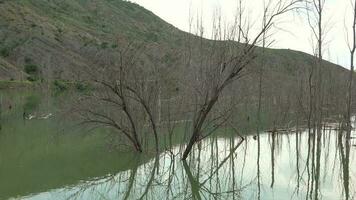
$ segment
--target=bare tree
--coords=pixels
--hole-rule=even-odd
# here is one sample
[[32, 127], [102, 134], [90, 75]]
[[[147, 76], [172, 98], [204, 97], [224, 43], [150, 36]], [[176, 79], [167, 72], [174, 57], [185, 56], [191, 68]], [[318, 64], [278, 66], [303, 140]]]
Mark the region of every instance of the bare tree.
[[[342, 171], [343, 179], [343, 183], [345, 194], [345, 198], [346, 200], [350, 199], [350, 171], [350, 157], [351, 137], [352, 127], [351, 122], [351, 118], [352, 96], [353, 79], [354, 69], [354, 56], [356, 48], [356, 2], [354, 0], [352, 10], [353, 15], [352, 28], [352, 43], [349, 47], [350, 51], [350, 75], [348, 83], [347, 100], [347, 112], [345, 121], [346, 121], [347, 126], [345, 135], [340, 133], [339, 132], [338, 139], [338, 144], [340, 152], [340, 156]], [[339, 130], [342, 131], [344, 130]]]
[[[308, 122], [309, 134], [309, 141], [311, 146], [312, 164], [313, 167], [315, 162], [316, 164], [315, 168], [316, 169], [312, 168], [312, 175], [317, 178], [312, 179], [311, 187], [315, 189], [314, 199], [318, 199], [319, 195], [319, 178], [320, 174], [321, 144], [322, 134], [321, 125], [323, 118], [323, 76], [323, 53], [324, 43], [326, 31], [323, 25], [324, 21], [324, 14], [325, 0], [313, 0], [309, 1], [306, 1], [307, 14], [309, 26], [312, 31], [313, 38], [311, 38], [317, 42], [314, 47], [315, 61], [315, 65], [312, 67], [309, 79], [310, 95], [310, 106]], [[309, 163], [309, 159], [307, 162]]]
[[128, 140], [138, 152], [142, 152], [143, 148], [141, 142], [144, 130], [148, 127], [153, 134], [155, 142], [155, 148], [157, 152], [159, 151], [158, 140], [157, 113], [160, 112], [156, 109], [159, 88], [155, 70], [145, 65], [143, 53], [144, 47], [130, 42], [127, 46], [120, 51], [117, 63], [112, 63], [108, 66], [104, 66], [89, 72], [92, 83], [95, 85], [96, 89], [82, 99], [82, 105], [85, 105], [80, 110], [85, 123], [92, 123], [97, 125], [101, 125], [113, 128]]
[[349, 127], [350, 125], [351, 115], [352, 97], [353, 80], [354, 68], [354, 56], [356, 48], [356, 1], [354, 1], [353, 6], [353, 13], [352, 32], [352, 43], [353, 44], [349, 45], [350, 53], [350, 75], [348, 84], [347, 103], [347, 120]]
[[[297, 4], [302, 1], [296, 0], [285, 1], [279, 0], [274, 4], [270, 3], [264, 11], [266, 16], [267, 16], [264, 24], [253, 39], [250, 39], [248, 35], [249, 27], [245, 30], [240, 27], [242, 35], [245, 41], [244, 45], [237, 47], [237, 44], [232, 42], [226, 42], [222, 44], [218, 41], [212, 42], [210, 54], [210, 59], [206, 60], [202, 70], [205, 71], [204, 76], [205, 80], [199, 92], [203, 102], [198, 104], [198, 108], [194, 115], [192, 133], [183, 155], [182, 159], [185, 160], [188, 156], [194, 144], [201, 139], [205, 137], [202, 132], [206, 123], [206, 120], [218, 101], [225, 88], [242, 76], [244, 70], [256, 56], [255, 52], [256, 46], [260, 43], [264, 33], [273, 27], [276, 18], [292, 10], [296, 9]], [[214, 39], [225, 40], [230, 40], [233, 36], [224, 32], [220, 25], [217, 29]], [[240, 50], [236, 52], [236, 47]], [[219, 116], [218, 119], [222, 119]]]
[[324, 11], [326, 0], [306, 0], [307, 17], [308, 21], [312, 34], [312, 42], [315, 58], [315, 63], [312, 67], [309, 78], [310, 100], [309, 125], [312, 120], [314, 124], [320, 125], [323, 117], [323, 106], [324, 98], [323, 94], [324, 89], [323, 84], [323, 58], [324, 46], [326, 35], [328, 31], [325, 23], [324, 22]]

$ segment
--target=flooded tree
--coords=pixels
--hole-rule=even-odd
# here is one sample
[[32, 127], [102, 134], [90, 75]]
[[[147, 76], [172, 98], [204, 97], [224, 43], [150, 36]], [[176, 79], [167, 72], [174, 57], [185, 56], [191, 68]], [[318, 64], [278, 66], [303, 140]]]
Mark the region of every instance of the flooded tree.
[[352, 4], [352, 12], [353, 16], [352, 27], [352, 37], [351, 46], [349, 43], [350, 57], [350, 76], [348, 82], [348, 88], [346, 97], [347, 99], [347, 103], [346, 120], [345, 118], [346, 124], [346, 129], [341, 129], [338, 138], [338, 144], [342, 171], [343, 181], [343, 186], [345, 194], [345, 198], [346, 200], [350, 199], [350, 178], [351, 180], [350, 171], [350, 155], [352, 139], [354, 139], [351, 136], [353, 127], [352, 126], [352, 116], [351, 116], [353, 100], [352, 95], [353, 97], [353, 87], [354, 65], [354, 56], [356, 48], [356, 0]]
[[[238, 33], [230, 30], [223, 30], [218, 22], [216, 28], [213, 33], [215, 40], [210, 47], [208, 45], [209, 58], [201, 64], [201, 72], [197, 79], [200, 83], [197, 84], [199, 89], [199, 95], [201, 98], [197, 105], [192, 125], [192, 132], [182, 158], [184, 160], [187, 158], [195, 143], [204, 138], [203, 130], [209, 115], [214, 108], [220, 97], [226, 88], [242, 76], [244, 70], [256, 57], [255, 50], [262, 40], [263, 35], [272, 28], [277, 18], [286, 13], [296, 9], [301, 1], [297, 0], [293, 0], [289, 1], [283, 1], [269, 2], [263, 12], [266, 17], [265, 22], [256, 35], [251, 37], [249, 33], [251, 27], [238, 27]], [[244, 43], [242, 46], [235, 43], [228, 42], [224, 43], [218, 41], [229, 41], [233, 40], [239, 32], [242, 36]], [[205, 30], [201, 26], [200, 30], [201, 34]], [[221, 117], [217, 117], [219, 120]]]
[[347, 113], [346, 117], [348, 125], [349, 127], [350, 125], [351, 121], [351, 116], [353, 100], [352, 95], [353, 97], [353, 82], [355, 70], [354, 65], [354, 56], [356, 48], [356, 1], [354, 1], [353, 4], [353, 13], [352, 32], [352, 40], [350, 45], [349, 43], [350, 55], [350, 77], [348, 83], [347, 102]]
[[308, 184], [310, 187], [310, 197], [316, 200], [319, 199], [320, 194], [319, 188], [320, 184], [319, 179], [320, 179], [321, 145], [322, 134], [323, 106], [324, 99], [323, 96], [324, 87], [323, 82], [323, 61], [324, 41], [325, 35], [324, 24], [324, 16], [325, 0], [313, 0], [311, 1], [306, 1], [306, 5], [308, 21], [313, 36], [312, 39], [316, 43], [313, 47], [315, 56], [315, 63], [312, 67], [310, 74], [309, 80], [310, 94], [310, 102], [308, 122], [309, 134], [309, 148], [310, 152], [308, 158], [312, 159], [311, 160], [311, 172], [309, 173], [309, 167], [307, 172], [314, 178], [308, 178]]
[[157, 77], [155, 69], [148, 67], [142, 61], [143, 47], [137, 44], [129, 43], [126, 47], [121, 50], [117, 62], [111, 63], [112, 65], [100, 67], [94, 71], [89, 71], [90, 81], [96, 86], [95, 90], [82, 98], [80, 103], [86, 107], [80, 109], [80, 113], [83, 119], [83, 123], [88, 123], [106, 126], [114, 129], [124, 136], [138, 152], [142, 152], [143, 148], [141, 143], [144, 130], [148, 127], [154, 136], [156, 153], [159, 151], [158, 136], [158, 116], [157, 103], [159, 89]]

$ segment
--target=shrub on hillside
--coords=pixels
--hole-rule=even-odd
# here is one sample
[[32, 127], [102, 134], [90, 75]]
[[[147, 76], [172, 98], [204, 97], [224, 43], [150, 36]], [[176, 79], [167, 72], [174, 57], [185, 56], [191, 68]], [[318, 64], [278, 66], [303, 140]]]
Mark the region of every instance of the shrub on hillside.
[[61, 91], [67, 90], [68, 88], [68, 86], [66, 82], [59, 80], [55, 80], [54, 82], [54, 86], [56, 90]]
[[3, 47], [0, 51], [0, 55], [3, 57], [7, 57], [11, 54], [10, 53], [9, 49], [8, 49], [4, 47], [4, 49]]
[[33, 64], [26, 64], [25, 67], [25, 71], [26, 73], [31, 75], [35, 75], [37, 74], [39, 70], [37, 65]]

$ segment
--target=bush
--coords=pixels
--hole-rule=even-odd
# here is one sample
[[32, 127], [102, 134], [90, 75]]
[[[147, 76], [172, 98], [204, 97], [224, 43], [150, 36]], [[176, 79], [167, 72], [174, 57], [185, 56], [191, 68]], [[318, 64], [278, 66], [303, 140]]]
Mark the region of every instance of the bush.
[[56, 80], [54, 82], [54, 86], [56, 90], [61, 91], [67, 90], [68, 88], [67, 82], [66, 84], [64, 81]]
[[25, 57], [24, 61], [25, 61], [26, 64], [30, 64], [32, 61], [33, 60], [29, 57]]
[[26, 62], [24, 69], [24, 71], [30, 76], [26, 78], [28, 79], [27, 80], [32, 82], [37, 81], [40, 79], [39, 72], [39, 67], [37, 65], [30, 63], [33, 61], [29, 58], [25, 58], [25, 64]]
[[28, 77], [27, 76], [27, 80], [31, 82], [37, 81], [38, 79], [38, 77], [33, 75], [32, 75]]
[[25, 71], [27, 74], [34, 75], [38, 73], [38, 66], [34, 64], [26, 64], [25, 67]]
[[10, 53], [9, 49], [8, 49], [4, 47], [4, 49], [3, 47], [0, 51], [0, 55], [3, 57], [7, 57], [11, 54]]
[[75, 84], [77, 90], [81, 92], [84, 92], [89, 90], [90, 88], [88, 84], [77, 82], [76, 85]]
[[118, 47], [118, 45], [116, 44], [112, 44], [111, 47], [112, 48], [114, 49]]

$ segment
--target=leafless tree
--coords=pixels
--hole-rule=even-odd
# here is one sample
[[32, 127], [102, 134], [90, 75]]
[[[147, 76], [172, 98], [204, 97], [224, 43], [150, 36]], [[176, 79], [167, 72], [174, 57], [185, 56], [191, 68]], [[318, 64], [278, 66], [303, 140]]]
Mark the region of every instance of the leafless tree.
[[354, 66], [354, 56], [356, 48], [356, 1], [354, 1], [353, 6], [353, 13], [352, 32], [352, 43], [353, 44], [349, 45], [350, 53], [350, 75], [348, 84], [347, 103], [347, 119], [348, 125], [350, 125], [352, 105], [352, 94], [353, 82]]
[[[349, 46], [350, 54], [350, 75], [348, 83], [347, 100], [347, 112], [345, 121], [347, 126], [346, 129], [346, 134], [339, 133], [338, 137], [338, 141], [340, 153], [341, 167], [342, 167], [343, 183], [345, 194], [345, 198], [346, 200], [350, 199], [350, 171], [349, 173], [350, 167], [350, 157], [351, 137], [352, 127], [351, 122], [352, 100], [352, 95], [354, 67], [354, 56], [356, 48], [356, 1], [354, 1], [352, 7], [353, 18], [352, 25], [352, 42]], [[340, 130], [341, 132], [344, 130]]]
[[[316, 162], [316, 168], [311, 170], [314, 177], [320, 177], [320, 162], [321, 140], [322, 134], [321, 125], [323, 118], [323, 88], [323, 53], [324, 43], [326, 32], [324, 25], [324, 16], [325, 0], [307, 0], [306, 3], [307, 14], [309, 26], [312, 31], [313, 39], [316, 43], [314, 47], [315, 59], [316, 57], [315, 64], [312, 68], [309, 79], [310, 99], [310, 107], [308, 120], [309, 132], [309, 139], [312, 158], [312, 167]], [[311, 186], [315, 188], [314, 199], [318, 199], [319, 195], [319, 178], [312, 179]], [[314, 130], [311, 132], [309, 131]]]
[[[235, 36], [227, 33], [235, 33], [232, 31], [224, 31], [228, 28], [223, 28], [219, 22], [216, 27], [215, 25], [213, 35], [215, 40], [207, 51], [208, 51], [209, 58], [201, 62], [201, 72], [197, 79], [200, 82], [198, 91], [200, 97], [201, 97], [197, 104], [197, 108], [194, 114], [192, 133], [183, 155], [182, 159], [185, 160], [188, 156], [194, 144], [206, 136], [202, 133], [207, 123], [209, 115], [212, 111], [217, 103], [219, 98], [226, 88], [242, 76], [244, 70], [256, 56], [255, 51], [257, 45], [260, 45], [263, 35], [275, 25], [276, 18], [292, 10], [296, 9], [301, 0], [294, 0], [284, 1], [280, 0], [276, 2], [267, 4], [264, 12], [266, 16], [265, 22], [261, 28], [254, 37], [250, 38], [249, 33], [251, 27], [238, 27], [245, 44], [243, 45], [231, 42]], [[220, 120], [222, 118], [217, 116], [214, 121]], [[229, 41], [224, 43], [220, 42], [222, 40]]]
[[120, 52], [116, 63], [112, 63], [108, 66], [103, 66], [88, 72], [91, 81], [95, 88], [90, 94], [81, 99], [81, 105], [85, 106], [80, 108], [80, 113], [83, 118], [83, 123], [92, 123], [96, 125], [101, 125], [113, 128], [128, 140], [138, 152], [142, 152], [143, 148], [141, 142], [144, 130], [148, 130], [153, 133], [155, 144], [155, 148], [158, 153], [159, 148], [158, 143], [158, 133], [157, 114], [158, 116], [157, 102], [159, 87], [155, 69], [145, 65], [143, 53], [145, 48], [140, 45], [129, 42]]
[[323, 51], [324, 35], [325, 37], [323, 26], [323, 16], [324, 12], [325, 0], [306, 0], [307, 17], [310, 28], [312, 32], [312, 41], [316, 41], [316, 44], [313, 44], [314, 55], [316, 56], [316, 61], [314, 66], [313, 64], [310, 74], [309, 79], [310, 99], [309, 118], [308, 116], [309, 126], [310, 126], [311, 121], [320, 122], [322, 113], [322, 96], [321, 98], [322, 92], [322, 73]]

